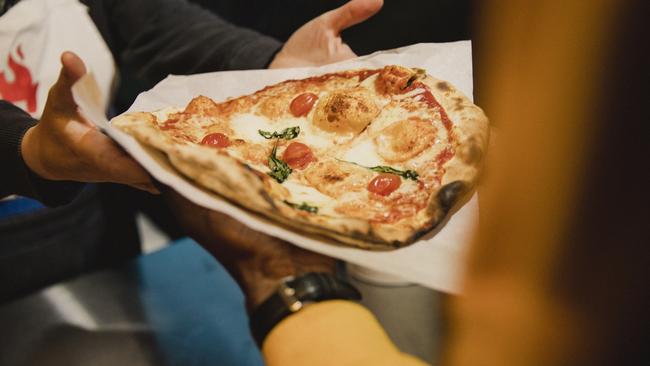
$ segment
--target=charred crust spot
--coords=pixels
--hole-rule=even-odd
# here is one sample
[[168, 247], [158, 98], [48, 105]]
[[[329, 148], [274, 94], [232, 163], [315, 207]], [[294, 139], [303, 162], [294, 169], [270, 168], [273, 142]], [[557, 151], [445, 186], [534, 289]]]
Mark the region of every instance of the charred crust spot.
[[412, 243], [419, 239], [430, 232], [432, 230], [436, 227], [438, 226], [445, 216], [443, 215], [439, 215], [439, 217], [431, 221], [425, 226], [418, 230], [409, 237], [402, 246], [404, 246], [407, 244]]
[[270, 205], [273, 210], [277, 210], [278, 209], [273, 198], [272, 198], [266, 190], [262, 189], [261, 188], [258, 192], [266, 202]]
[[350, 175], [348, 174], [343, 174], [339, 175], [333, 174], [325, 174], [323, 177], [324, 180], [330, 183], [333, 183], [342, 181]]
[[355, 245], [361, 248], [373, 250], [392, 250], [404, 246], [398, 241], [385, 241], [378, 238], [371, 227], [367, 232], [363, 232], [358, 230], [354, 230], [349, 233], [350, 237], [361, 240], [364, 242], [363, 244], [359, 243]]
[[443, 92], [446, 92], [451, 90], [451, 87], [447, 82], [441, 81], [437, 83], [436, 86], [438, 89], [439, 90]]
[[462, 151], [462, 157], [464, 161], [468, 164], [473, 165], [478, 165], [482, 159], [483, 154], [482, 150], [479, 146], [475, 139], [470, 139], [465, 147]]
[[391, 249], [396, 249], [402, 247], [406, 245], [405, 243], [401, 243], [400, 241], [395, 240], [391, 242], [390, 241]]
[[246, 170], [252, 173], [256, 176], [261, 180], [264, 181], [267, 177], [267, 175], [253, 168], [247, 164], [241, 164]]
[[465, 191], [466, 187], [465, 183], [461, 181], [454, 181], [442, 187], [438, 193], [437, 198], [441, 208], [447, 213], [454, 205], [462, 193]]
[[465, 108], [465, 104], [462, 98], [458, 97], [454, 97], [453, 100], [455, 104], [453, 108], [454, 110], [458, 112], [464, 110]]

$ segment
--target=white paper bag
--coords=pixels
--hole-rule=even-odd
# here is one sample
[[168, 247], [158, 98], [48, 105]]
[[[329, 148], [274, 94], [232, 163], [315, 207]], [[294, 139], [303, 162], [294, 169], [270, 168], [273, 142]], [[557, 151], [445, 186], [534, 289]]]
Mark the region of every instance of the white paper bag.
[[[58, 77], [61, 66], [60, 57], [63, 51], [73, 51], [83, 59], [88, 69], [94, 71], [103, 96], [111, 96], [110, 90], [115, 74], [115, 66], [111, 53], [88, 14], [86, 8], [76, 0], [22, 0], [0, 18], [0, 97], [17, 105], [35, 117], [39, 117], [43, 110], [49, 89]], [[103, 106], [107, 106], [107, 100], [103, 100]]]

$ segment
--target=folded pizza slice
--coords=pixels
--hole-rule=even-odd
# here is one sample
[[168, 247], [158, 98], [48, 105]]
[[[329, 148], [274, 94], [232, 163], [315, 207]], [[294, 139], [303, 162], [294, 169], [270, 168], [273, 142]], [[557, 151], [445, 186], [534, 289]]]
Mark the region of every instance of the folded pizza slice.
[[345, 71], [279, 83], [250, 94], [218, 103], [205, 96], [197, 96], [184, 109], [170, 108], [151, 113], [130, 113], [115, 118], [112, 123], [145, 144], [164, 152], [174, 167], [200, 185], [242, 206], [292, 228], [333, 238], [343, 243], [370, 249], [391, 249], [409, 244], [439, 224], [458, 201], [471, 190], [478, 176], [488, 136], [488, 122], [482, 111], [447, 82], [434, 79], [423, 70], [396, 66], [387, 66], [382, 69]]

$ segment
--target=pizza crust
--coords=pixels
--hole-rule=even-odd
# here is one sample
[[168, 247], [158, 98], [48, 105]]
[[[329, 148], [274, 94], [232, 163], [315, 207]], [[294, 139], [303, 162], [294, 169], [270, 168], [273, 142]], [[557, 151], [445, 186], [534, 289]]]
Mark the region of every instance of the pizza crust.
[[112, 120], [113, 125], [132, 135], [139, 141], [165, 153], [173, 166], [186, 176], [234, 203], [293, 229], [331, 238], [343, 243], [365, 249], [378, 250], [394, 249], [410, 244], [431, 230], [444, 219], [457, 202], [472, 189], [480, 172], [481, 162], [488, 136], [488, 122], [481, 109], [472, 104], [470, 100], [448, 83], [427, 75], [422, 81], [428, 86], [453, 123], [457, 140], [456, 153], [446, 164], [441, 188], [429, 197], [427, 206], [415, 215], [390, 224], [372, 222], [358, 218], [329, 216], [308, 213], [294, 209], [285, 203], [286, 190], [273, 179], [225, 153], [213, 148], [188, 143], [182, 144], [165, 135], [156, 125], [156, 116], [150, 113], [131, 113], [118, 116]]

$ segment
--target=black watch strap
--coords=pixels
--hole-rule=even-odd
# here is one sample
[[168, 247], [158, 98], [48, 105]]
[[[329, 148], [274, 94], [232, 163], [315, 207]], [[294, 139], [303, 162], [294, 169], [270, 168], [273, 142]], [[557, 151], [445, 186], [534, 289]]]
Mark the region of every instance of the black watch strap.
[[350, 284], [336, 278], [332, 274], [311, 272], [295, 278], [288, 277], [274, 293], [253, 311], [250, 318], [250, 325], [252, 334], [260, 347], [268, 333], [284, 318], [300, 310], [306, 303], [337, 299], [360, 301], [361, 297], [360, 292]]

